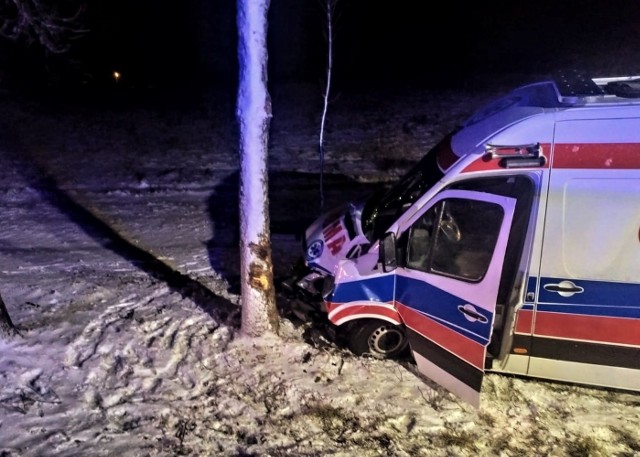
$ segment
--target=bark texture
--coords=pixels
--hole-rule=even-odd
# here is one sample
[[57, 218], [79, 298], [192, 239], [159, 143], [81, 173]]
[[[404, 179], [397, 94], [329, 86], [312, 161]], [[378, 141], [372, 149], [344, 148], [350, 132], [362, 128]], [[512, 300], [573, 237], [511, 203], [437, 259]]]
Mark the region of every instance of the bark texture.
[[270, 0], [237, 0], [237, 19], [239, 42], [239, 80], [237, 104], [237, 114], [240, 136], [240, 229], [242, 332], [246, 336], [259, 336], [268, 332], [277, 334], [279, 321], [275, 299], [269, 225], [268, 186], [267, 164], [269, 131], [271, 115], [271, 103], [267, 88], [267, 16]]

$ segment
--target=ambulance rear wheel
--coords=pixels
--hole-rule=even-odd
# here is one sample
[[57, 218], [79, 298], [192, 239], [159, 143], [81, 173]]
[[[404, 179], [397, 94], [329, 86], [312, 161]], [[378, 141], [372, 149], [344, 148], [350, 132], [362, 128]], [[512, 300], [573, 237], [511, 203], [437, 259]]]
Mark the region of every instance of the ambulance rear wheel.
[[366, 354], [379, 359], [394, 359], [398, 358], [404, 354], [408, 346], [408, 341], [403, 328], [385, 321], [372, 319], [373, 320], [358, 321], [353, 323], [349, 329], [347, 336], [347, 341], [349, 349], [358, 356]]

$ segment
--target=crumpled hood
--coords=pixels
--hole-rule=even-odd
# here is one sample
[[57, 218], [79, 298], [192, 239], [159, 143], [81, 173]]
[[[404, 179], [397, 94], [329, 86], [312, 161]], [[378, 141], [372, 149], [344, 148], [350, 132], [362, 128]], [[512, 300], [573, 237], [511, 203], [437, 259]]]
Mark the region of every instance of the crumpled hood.
[[307, 265], [311, 268], [320, 272], [333, 275], [339, 261], [346, 258], [353, 258], [358, 256], [369, 247], [369, 242], [363, 234], [361, 224], [361, 217], [364, 201], [342, 205], [317, 218], [305, 231], [304, 254]]

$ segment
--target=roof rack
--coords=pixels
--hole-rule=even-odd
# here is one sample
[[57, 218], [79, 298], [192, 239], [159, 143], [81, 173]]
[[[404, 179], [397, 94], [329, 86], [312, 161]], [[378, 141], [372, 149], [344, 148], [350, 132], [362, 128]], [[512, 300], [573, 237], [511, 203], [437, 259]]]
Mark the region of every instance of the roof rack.
[[594, 78], [594, 82], [602, 87], [603, 91], [607, 94], [625, 98], [640, 98], [640, 76], [631, 76], [627, 77], [607, 78]]
[[575, 71], [568, 73], [563, 73], [556, 76], [554, 80], [558, 93], [560, 101], [566, 103], [576, 103], [579, 99], [587, 97], [611, 95], [626, 98], [640, 98], [640, 76], [611, 77], [605, 78], [592, 78]]

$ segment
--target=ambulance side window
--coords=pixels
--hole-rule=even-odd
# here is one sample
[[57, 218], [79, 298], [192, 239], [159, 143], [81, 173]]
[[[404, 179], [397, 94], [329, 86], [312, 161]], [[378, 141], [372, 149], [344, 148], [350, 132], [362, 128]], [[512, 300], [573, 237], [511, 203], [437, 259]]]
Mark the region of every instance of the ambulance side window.
[[442, 200], [432, 207], [414, 223], [409, 232], [407, 243], [406, 264], [408, 268], [455, 278], [470, 282], [480, 281], [485, 275], [490, 263], [504, 215], [502, 207], [494, 203], [456, 198]]

